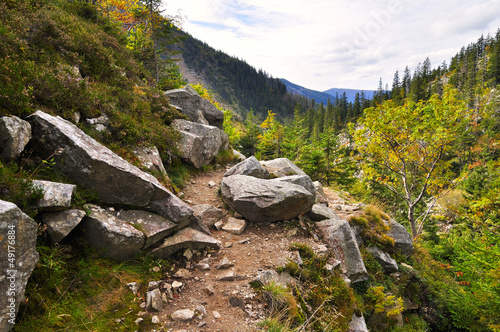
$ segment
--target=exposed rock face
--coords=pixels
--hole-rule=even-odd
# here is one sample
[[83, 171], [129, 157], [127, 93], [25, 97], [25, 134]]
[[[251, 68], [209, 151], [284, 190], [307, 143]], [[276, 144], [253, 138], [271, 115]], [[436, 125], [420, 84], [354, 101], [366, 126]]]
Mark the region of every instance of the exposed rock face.
[[90, 216], [85, 217], [79, 225], [83, 237], [87, 242], [98, 250], [102, 251], [102, 255], [106, 257], [121, 260], [132, 259], [143, 247], [145, 243], [145, 237], [143, 233], [129, 224], [107, 211], [97, 206], [89, 205]]
[[264, 168], [262, 166], [257, 159], [253, 156], [248, 158], [229, 169], [224, 175], [224, 177], [235, 175], [245, 175], [252, 176], [257, 178], [266, 179], [269, 177], [269, 172]]
[[202, 98], [189, 84], [185, 88], [166, 91], [165, 94], [170, 100], [170, 104], [180, 107], [182, 113], [186, 115], [190, 121], [194, 122], [203, 123], [207, 122], [209, 125], [214, 126], [222, 130], [223, 128], [223, 112], [220, 111], [207, 100]]
[[208, 247], [208, 248], [217, 249], [219, 248], [219, 244], [212, 236], [188, 227], [181, 230], [172, 236], [166, 239], [162, 245], [156, 248], [151, 251], [151, 255], [160, 258], [167, 258], [176, 252], [183, 249], [202, 249]]
[[81, 221], [86, 214], [85, 211], [75, 209], [63, 210], [65, 211], [51, 212], [43, 213], [41, 217], [43, 222], [47, 227], [47, 231], [53, 243], [59, 242], [67, 236]]
[[172, 122], [172, 127], [180, 132], [181, 138], [177, 146], [181, 156], [196, 167], [199, 168], [209, 164], [215, 157], [218, 154], [229, 147], [229, 140], [228, 135], [216, 127], [179, 119]]
[[307, 175], [302, 170], [288, 159], [286, 158], [278, 158], [273, 160], [267, 161], [261, 161], [261, 163], [273, 176], [280, 177], [292, 175]]
[[314, 196], [308, 191], [301, 186], [283, 181], [265, 180], [243, 175], [226, 176], [221, 182], [222, 198], [231, 208], [239, 213], [246, 219], [250, 221], [261, 222], [270, 222], [282, 220], [289, 220], [310, 211], [314, 202]]
[[395, 245], [396, 249], [399, 249], [402, 253], [408, 257], [414, 253], [414, 247], [411, 234], [408, 232], [404, 226], [393, 220], [389, 220], [390, 231], [389, 229], [388, 235], [395, 240]]
[[286, 176], [273, 179], [273, 181], [284, 182], [286, 182], [294, 184], [301, 186], [311, 193], [311, 194], [315, 196], [316, 194], [316, 190], [314, 185], [310, 177], [306, 175], [293, 175], [289, 176]]
[[76, 191], [76, 185], [69, 184], [59, 183], [48, 181], [37, 180], [33, 180], [33, 186], [42, 189], [44, 194], [42, 199], [37, 202], [37, 208], [42, 209], [40, 210], [55, 211], [64, 209], [68, 209], [71, 205], [72, 197]]
[[24, 148], [31, 138], [31, 125], [27, 122], [15, 116], [6, 117], [8, 116], [0, 118], [0, 156], [6, 161], [10, 161], [18, 158]]
[[354, 284], [368, 279], [368, 275], [353, 232], [347, 221], [340, 219], [329, 219], [316, 223], [316, 225], [321, 232], [324, 240], [328, 245], [332, 251], [336, 259], [340, 261], [343, 271]]
[[358, 317], [356, 314], [353, 314], [351, 321], [349, 324], [349, 327], [348, 332], [369, 332], [368, 328], [367, 328], [365, 320], [363, 316]]
[[27, 118], [32, 126], [34, 139], [37, 144], [37, 151], [44, 158], [54, 155], [55, 164], [62, 172], [82, 186], [94, 190], [102, 201], [106, 203], [145, 208], [149, 207], [154, 211], [177, 223], [181, 223], [185, 219], [194, 219], [192, 210], [183, 202], [160, 184], [158, 180], [151, 175], [140, 170], [115, 154], [110, 150], [97, 142], [71, 123], [59, 117], [55, 117], [40, 111]]
[[0, 270], [0, 331], [9, 331], [14, 325], [20, 302], [23, 296], [28, 279], [34, 269], [39, 257], [36, 248], [37, 227], [36, 222], [21, 211], [15, 204], [0, 200]]
[[311, 220], [316, 221], [320, 221], [330, 219], [339, 219], [338, 215], [335, 212], [335, 211], [328, 207], [322, 204], [314, 204], [311, 210], [307, 215]]
[[366, 249], [374, 256], [374, 257], [377, 261], [382, 267], [385, 272], [390, 273], [398, 271], [398, 266], [396, 261], [388, 254], [384, 252], [379, 248], [374, 246], [371, 246]]
[[128, 223], [143, 233], [145, 238], [144, 248], [148, 248], [178, 230], [188, 226], [186, 222], [179, 224], [177, 224], [159, 215], [149, 212], [141, 210], [123, 210], [114, 213], [112, 213], [122, 220]]

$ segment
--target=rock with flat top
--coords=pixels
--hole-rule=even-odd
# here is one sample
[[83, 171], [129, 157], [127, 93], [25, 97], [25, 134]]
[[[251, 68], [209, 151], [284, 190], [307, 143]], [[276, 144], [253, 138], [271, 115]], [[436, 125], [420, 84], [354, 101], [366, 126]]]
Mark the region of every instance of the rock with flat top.
[[86, 212], [82, 210], [74, 209], [70, 209], [62, 211], [54, 212], [47, 212], [42, 214], [41, 217], [42, 220], [47, 227], [47, 231], [53, 243], [57, 243], [64, 239], [81, 221], [86, 214]]
[[163, 305], [162, 296], [160, 290], [157, 288], [147, 292], [146, 297], [146, 309], [153, 311], [159, 311], [163, 310]]
[[193, 319], [195, 315], [195, 311], [190, 309], [181, 309], [183, 310], [178, 310], [173, 313], [172, 314], [171, 316], [174, 321], [189, 321]]
[[289, 220], [306, 213], [310, 211], [314, 202], [314, 195], [299, 185], [282, 181], [266, 180], [243, 175], [234, 175], [222, 178], [221, 187], [222, 199], [226, 203], [235, 211], [239, 213], [248, 221], [263, 222], [272, 222], [282, 220]]
[[314, 204], [311, 210], [307, 215], [311, 220], [316, 221], [320, 221], [330, 219], [340, 219], [334, 210], [322, 204]]
[[76, 185], [48, 181], [38, 180], [33, 180], [33, 187], [43, 190], [43, 197], [36, 203], [36, 207], [42, 210], [47, 211], [55, 211], [59, 210], [68, 209], [71, 205], [72, 198], [76, 190]]
[[153, 250], [149, 253], [155, 257], [164, 259], [169, 257], [176, 252], [180, 250], [189, 248], [193, 250], [204, 249], [204, 248], [219, 249], [219, 244], [212, 236], [189, 227], [187, 227], [179, 231], [173, 235], [165, 239], [162, 245], [161, 245]]
[[98, 250], [105, 257], [121, 260], [132, 259], [143, 247], [145, 243], [145, 237], [143, 233], [126, 222], [115, 216], [112, 212], [94, 205], [88, 205], [87, 207], [91, 214], [84, 218], [78, 226], [81, 236], [89, 244]]
[[222, 210], [215, 207], [209, 204], [201, 204], [192, 206], [193, 211], [195, 216], [199, 218], [204, 225], [208, 226], [212, 226], [218, 221], [224, 217], [224, 213]]
[[272, 181], [281, 182], [286, 182], [302, 186], [304, 188], [308, 191], [313, 195], [315, 196], [316, 194], [316, 189], [311, 179], [308, 175], [293, 175], [289, 176], [286, 176], [277, 178], [272, 180]]
[[194, 221], [193, 212], [189, 206], [160, 184], [156, 178], [132, 165], [87, 135], [75, 125], [60, 117], [53, 116], [38, 110], [27, 118], [31, 125], [35, 151], [43, 158], [53, 157], [57, 169], [83, 187], [93, 190], [104, 203], [121, 205], [136, 208], [147, 208], [161, 215], [178, 224], [185, 220]]
[[222, 227], [222, 230], [233, 234], [240, 235], [243, 233], [247, 225], [246, 221], [245, 220], [233, 218], [234, 217], [229, 217]]

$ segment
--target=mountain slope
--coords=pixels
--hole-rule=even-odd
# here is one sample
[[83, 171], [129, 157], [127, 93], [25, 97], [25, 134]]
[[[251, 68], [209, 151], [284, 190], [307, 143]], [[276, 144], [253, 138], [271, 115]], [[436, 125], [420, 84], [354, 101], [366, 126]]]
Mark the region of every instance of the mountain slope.
[[336, 97], [338, 93], [339, 98], [345, 91], [348, 101], [350, 102], [354, 101], [356, 93], [360, 93], [363, 92], [366, 99], [372, 99], [373, 95], [375, 92], [375, 90], [364, 90], [348, 89], [336, 88], [332, 88], [322, 92], [329, 95], [335, 97]]

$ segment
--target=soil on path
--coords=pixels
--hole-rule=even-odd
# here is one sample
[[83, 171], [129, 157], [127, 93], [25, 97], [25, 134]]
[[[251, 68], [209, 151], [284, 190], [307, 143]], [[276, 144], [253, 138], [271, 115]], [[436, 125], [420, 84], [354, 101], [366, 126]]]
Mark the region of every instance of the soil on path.
[[[286, 264], [293, 254], [289, 249], [291, 243], [300, 243], [309, 245], [317, 252], [323, 251], [327, 248], [297, 221], [270, 223], [247, 223], [247, 227], [241, 236], [211, 229], [213, 237], [221, 243], [221, 250], [203, 253], [199, 252], [190, 260], [182, 263], [191, 273], [191, 277], [182, 279], [166, 278], [171, 281], [176, 280], [181, 281], [184, 285], [178, 297], [166, 306], [159, 316], [166, 331], [208, 331], [241, 332], [263, 330], [256, 325], [266, 314], [266, 304], [249, 284], [263, 270], [273, 270]], [[224, 210], [228, 218], [231, 212], [224, 209], [224, 205], [218, 193], [221, 179], [226, 170], [223, 169], [200, 175], [192, 179], [189, 185], [184, 188], [184, 200], [192, 205], [209, 204]], [[188, 322], [173, 321], [168, 317], [177, 310], [197, 308], [205, 313]], [[192, 268], [194, 264], [204, 258], [208, 258], [211, 270], [203, 271]], [[329, 201], [340, 206], [342, 200], [334, 192], [325, 189]], [[233, 263], [233, 267], [218, 270], [214, 267], [225, 257]], [[222, 281], [221, 278], [232, 271], [237, 277], [234, 281]], [[337, 206], [337, 211], [343, 217], [347, 217]], [[208, 289], [214, 290], [212, 295], [207, 294]]]

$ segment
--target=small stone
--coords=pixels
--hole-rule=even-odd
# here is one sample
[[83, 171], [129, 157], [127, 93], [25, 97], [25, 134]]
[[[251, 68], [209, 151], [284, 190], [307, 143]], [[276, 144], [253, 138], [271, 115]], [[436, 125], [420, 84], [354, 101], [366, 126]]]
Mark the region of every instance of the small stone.
[[136, 282], [130, 282], [132, 283], [127, 283], [127, 287], [132, 291], [134, 295], [138, 295], [137, 294], [139, 288], [139, 284]]
[[220, 319], [221, 317], [220, 313], [216, 311], [213, 311], [213, 315], [215, 319]]
[[223, 225], [222, 230], [233, 234], [240, 235], [243, 233], [247, 225], [247, 223], [242, 219], [238, 219], [231, 217], [229, 217], [226, 223]]
[[210, 266], [211, 265], [202, 263], [198, 263], [194, 265], [194, 267], [196, 270], [205, 271], [210, 270]]
[[209, 181], [208, 184], [209, 187], [213, 187], [217, 185], [216, 184], [214, 181]]
[[214, 267], [218, 270], [223, 269], [227, 269], [234, 266], [234, 263], [230, 262], [227, 258], [228, 257], [225, 257]]
[[145, 320], [141, 317], [140, 317], [136, 319], [135, 322], [138, 326], [142, 321], [143, 321]]
[[178, 281], [174, 281], [172, 284], [172, 289], [176, 290], [180, 289], [183, 285], [183, 283]]
[[187, 279], [191, 278], [191, 273], [186, 269], [180, 268], [173, 276], [173, 277], [178, 278], [183, 278]]
[[141, 308], [146, 308], [146, 302], [142, 302], [140, 305]]
[[203, 305], [199, 305], [197, 306], [196, 306], [195, 310], [199, 312], [201, 314], [206, 316], [207, 314], [205, 307]]
[[146, 308], [150, 310], [159, 311], [163, 310], [163, 303], [161, 294], [160, 290], [157, 288], [153, 290], [146, 293]]
[[237, 308], [245, 309], [245, 305], [242, 299], [238, 297], [234, 296], [229, 298], [229, 302], [230, 306]]
[[214, 294], [215, 292], [213, 285], [209, 284], [203, 288], [202, 291], [206, 294], [210, 296]]
[[239, 244], [244, 244], [249, 243], [250, 239], [249, 238], [245, 238], [247, 239], [244, 239], [236, 242]]
[[198, 324], [198, 328], [200, 328], [206, 325], [206, 322], [204, 321], [202, 321]]
[[193, 255], [193, 253], [191, 249], [186, 249], [186, 250], [183, 255], [188, 261], [192, 259]]
[[195, 314], [194, 310], [188, 309], [181, 309], [183, 310], [178, 310], [173, 313], [172, 314], [172, 319], [175, 321], [189, 321], [193, 319], [195, 315]]
[[158, 316], [157, 315], [153, 315], [155, 316], [152, 316], [151, 321], [152, 324], [156, 324], [160, 323], [160, 320]]
[[155, 272], [160, 272], [161, 271], [160, 267], [156, 266], [152, 268], [152, 271]]
[[150, 281], [148, 284], [148, 289], [149, 291], [159, 288], [159, 286], [161, 282], [162, 281]]
[[232, 242], [228, 242], [225, 244], [225, 248], [230, 248], [234, 245], [233, 244]]

